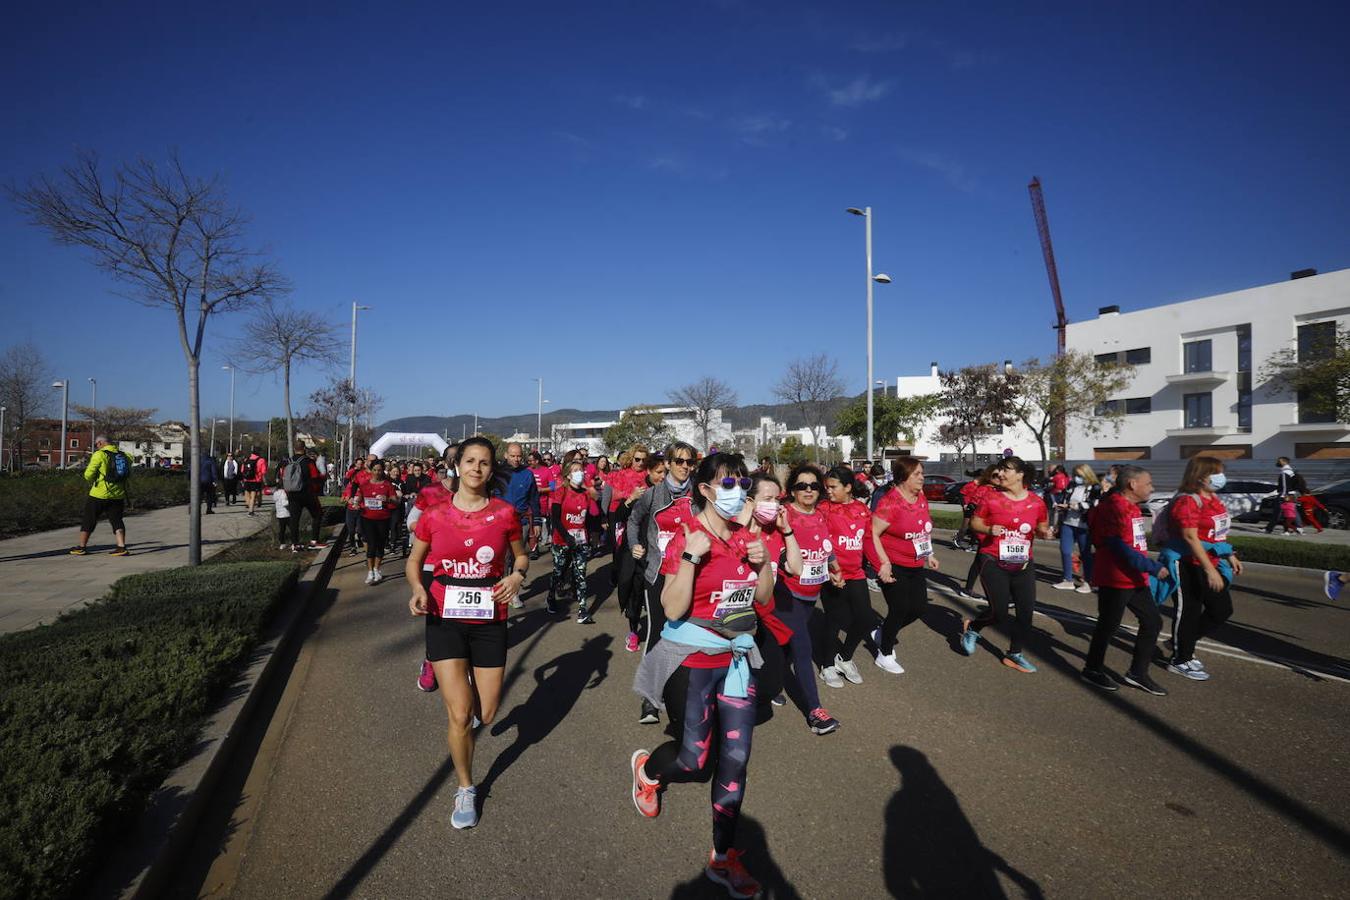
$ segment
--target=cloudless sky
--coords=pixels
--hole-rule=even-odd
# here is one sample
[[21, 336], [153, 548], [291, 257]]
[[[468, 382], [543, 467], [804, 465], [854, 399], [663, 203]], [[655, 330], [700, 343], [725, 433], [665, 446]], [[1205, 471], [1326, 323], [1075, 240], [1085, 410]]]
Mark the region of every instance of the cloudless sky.
[[[676, 2], [461, 4], [11, 4], [0, 44], [0, 180], [22, 182], [93, 148], [108, 162], [178, 151], [193, 172], [222, 174], [234, 200], [251, 214], [250, 240], [269, 250], [295, 285], [294, 304], [324, 313], [347, 335], [352, 299], [374, 307], [360, 319], [358, 381], [385, 396], [381, 419], [407, 415], [532, 412], [541, 373], [551, 407], [608, 408], [663, 400], [666, 389], [709, 373], [731, 382], [744, 402], [769, 402], [771, 385], [789, 359], [822, 351], [837, 358], [852, 391], [865, 387], [863, 223], [844, 207], [873, 206], [875, 267], [895, 280], [876, 289], [876, 377], [1054, 353], [1053, 310], [1025, 186], [1033, 174], [1042, 178], [1069, 318], [1089, 318], [1108, 302], [1134, 309], [1286, 279], [1293, 269], [1350, 266], [1350, 6], [1342, 3], [818, 3], [683, 0]], [[0, 202], [0, 348], [32, 337], [85, 403], [90, 375], [98, 378], [100, 403], [158, 407], [161, 416], [187, 416], [186, 372], [171, 314], [127, 302], [79, 250], [59, 247]], [[203, 416], [227, 411], [230, 376], [218, 368], [239, 316], [209, 322], [202, 388]], [[255, 418], [281, 413], [280, 390], [270, 377], [239, 379], [237, 413]], [[297, 376], [298, 398], [321, 384], [321, 371]]]

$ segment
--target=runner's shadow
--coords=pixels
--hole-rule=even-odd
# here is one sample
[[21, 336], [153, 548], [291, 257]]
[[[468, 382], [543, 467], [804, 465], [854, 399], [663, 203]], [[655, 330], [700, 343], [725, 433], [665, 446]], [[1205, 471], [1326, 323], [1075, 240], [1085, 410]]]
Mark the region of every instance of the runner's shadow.
[[561, 655], [533, 670], [536, 688], [526, 700], [492, 726], [491, 733], [498, 736], [514, 726], [516, 730], [515, 741], [498, 755], [477, 788], [480, 802], [489, 795], [494, 782], [521, 757], [530, 746], [540, 743], [563, 721], [585, 691], [597, 687], [608, 676], [608, 666], [613, 654], [608, 648], [613, 639], [611, 635], [600, 634], [585, 641], [579, 649]]
[[[762, 889], [758, 896], [767, 900], [801, 900], [801, 895], [787, 879], [785, 874], [773, 858], [768, 845], [767, 836], [762, 826], [757, 820], [742, 813], [738, 820], [736, 846], [744, 851], [743, 862], [750, 874], [760, 881]], [[676, 886], [671, 895], [671, 900], [700, 900], [704, 898], [724, 898], [728, 895], [726, 889], [714, 883], [701, 873], [695, 878]]]
[[883, 845], [883, 870], [887, 891], [893, 897], [1007, 897], [998, 877], [1000, 873], [1019, 887], [1023, 896], [1037, 898], [1044, 896], [1038, 884], [984, 845], [954, 795], [922, 752], [914, 748], [898, 745], [891, 748], [890, 757], [900, 776], [900, 786], [886, 806]]

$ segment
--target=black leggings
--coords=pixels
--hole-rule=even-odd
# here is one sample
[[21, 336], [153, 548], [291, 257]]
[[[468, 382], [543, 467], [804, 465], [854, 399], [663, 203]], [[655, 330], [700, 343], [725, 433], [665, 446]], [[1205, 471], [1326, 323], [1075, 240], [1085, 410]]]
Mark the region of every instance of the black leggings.
[[964, 591], [968, 594], [972, 591], [974, 584], [985, 564], [988, 558], [986, 554], [976, 552], [969, 568], [965, 584]]
[[1176, 597], [1177, 612], [1174, 628], [1174, 662], [1186, 662], [1194, 657], [1195, 648], [1199, 638], [1211, 632], [1231, 616], [1233, 611], [1232, 599], [1226, 582], [1221, 591], [1216, 592], [1209, 588], [1202, 566], [1192, 565], [1190, 559], [1184, 559], [1179, 563], [1180, 582]]
[[980, 577], [989, 605], [982, 615], [971, 621], [970, 628], [976, 631], [1001, 620], [1010, 603], [1015, 604], [1015, 617], [1011, 627], [1008, 654], [1020, 653], [1023, 643], [1031, 630], [1035, 601], [1036, 582], [1034, 569], [1029, 564], [1017, 571], [1008, 571], [993, 561], [983, 566]]
[[[831, 584], [827, 584], [822, 588], [821, 598], [824, 610], [829, 622], [830, 632], [826, 639], [827, 666], [833, 664], [833, 656], [838, 655], [843, 661], [851, 661], [858, 646], [875, 626], [875, 614], [871, 607], [866, 579], [846, 579], [843, 588], [836, 588]], [[846, 635], [842, 641], [837, 637], [841, 631]]]
[[363, 517], [361, 519], [361, 531], [366, 543], [366, 559], [375, 559], [383, 557], [391, 523], [389, 519], [376, 519]]
[[650, 651], [660, 639], [660, 633], [666, 621], [664, 610], [660, 601], [661, 595], [664, 585], [664, 576], [659, 574], [653, 584], [643, 582], [645, 603], [647, 612], [647, 632], [644, 644], [644, 654]]
[[924, 566], [910, 567], [892, 565], [894, 583], [881, 582], [882, 593], [887, 605], [887, 613], [882, 624], [878, 652], [882, 654], [892, 654], [899, 633], [903, 628], [922, 617], [928, 603], [927, 570]]
[[662, 784], [704, 779], [710, 758], [716, 767], [712, 775], [713, 850], [724, 854], [734, 845], [756, 717], [757, 685], [752, 673], [746, 698], [733, 698], [721, 693], [729, 669], [696, 669], [680, 666], [666, 684], [662, 695], [676, 738], [657, 747], [646, 762], [643, 772], [647, 777]]
[[314, 494], [303, 493], [294, 495], [288, 495], [288, 506], [289, 516], [286, 528], [290, 536], [290, 543], [297, 545], [300, 541], [300, 515], [302, 511], [308, 510], [311, 518], [313, 542], [317, 543], [320, 537], [322, 520], [323, 515], [318, 498]]
[[1133, 612], [1140, 624], [1134, 643], [1132, 664], [1129, 672], [1135, 676], [1146, 674], [1161, 628], [1161, 615], [1150, 591], [1146, 588], [1119, 588], [1102, 586], [1098, 588], [1098, 616], [1084, 667], [1089, 670], [1102, 670], [1109, 643], [1120, 625], [1126, 607]]
[[646, 584], [639, 566], [632, 557], [631, 550], [626, 541], [616, 549], [614, 564], [617, 571], [617, 593], [620, 609], [628, 620], [629, 630], [635, 633], [639, 630], [645, 598]]

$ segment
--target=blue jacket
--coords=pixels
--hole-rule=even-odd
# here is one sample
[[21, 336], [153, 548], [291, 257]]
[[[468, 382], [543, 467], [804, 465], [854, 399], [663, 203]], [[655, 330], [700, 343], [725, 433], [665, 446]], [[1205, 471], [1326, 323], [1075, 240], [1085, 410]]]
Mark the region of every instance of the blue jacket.
[[201, 484], [210, 484], [220, 480], [219, 475], [218, 468], [214, 458], [204, 454], [200, 459], [199, 480]]
[[[1189, 545], [1179, 539], [1169, 542], [1160, 552], [1158, 562], [1170, 570], [1170, 577], [1165, 580], [1150, 576], [1150, 588], [1156, 603], [1161, 606], [1179, 586], [1179, 563], [1181, 559], [1191, 555]], [[1233, 552], [1232, 545], [1226, 542], [1213, 543], [1201, 541], [1205, 549], [1214, 551], [1219, 558], [1216, 568], [1226, 583], [1231, 583], [1233, 576], [1232, 567], [1226, 557], [1231, 556]]]
[[528, 514], [533, 517], [541, 516], [537, 485], [532, 470], [525, 465], [515, 469], [505, 469], [507, 482], [501, 498], [509, 503], [522, 515]]

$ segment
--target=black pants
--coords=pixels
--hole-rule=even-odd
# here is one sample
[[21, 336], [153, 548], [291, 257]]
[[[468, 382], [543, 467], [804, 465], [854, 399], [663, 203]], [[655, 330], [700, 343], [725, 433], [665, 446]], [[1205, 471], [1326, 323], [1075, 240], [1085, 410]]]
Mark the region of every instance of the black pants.
[[237, 499], [239, 483], [239, 478], [227, 478], [223, 480], [223, 489], [226, 506], [234, 505]]
[[1140, 624], [1135, 638], [1130, 672], [1136, 676], [1146, 674], [1162, 624], [1160, 612], [1148, 588], [1117, 588], [1104, 586], [1098, 588], [1098, 616], [1085, 663], [1086, 670], [1102, 670], [1110, 641], [1117, 631], [1126, 608], [1132, 611]]
[[348, 507], [345, 511], [345, 526], [348, 544], [354, 552], [362, 540], [363, 530], [360, 525], [362, 518], [359, 511]]
[[1209, 586], [1202, 567], [1191, 564], [1190, 560], [1183, 559], [1179, 565], [1180, 583], [1176, 596], [1177, 612], [1174, 633], [1174, 662], [1185, 662], [1193, 658], [1196, 645], [1200, 637], [1210, 633], [1232, 615], [1233, 605], [1227, 583], [1221, 591], [1213, 591]]
[[[1280, 508], [1283, 495], [1276, 497], [1266, 529], [1267, 534], [1272, 533], [1276, 527], [1284, 525], [1284, 520]], [[1295, 517], [1296, 527], [1303, 527], [1304, 523], [1303, 512], [1300, 504], [1295, 504]]]
[[645, 599], [645, 591], [646, 585], [640, 568], [632, 557], [631, 550], [626, 541], [616, 549], [614, 564], [617, 571], [617, 594], [620, 608], [628, 621], [630, 632], [638, 633]]
[[311, 517], [312, 533], [312, 542], [317, 543], [320, 537], [322, 521], [322, 511], [318, 498], [312, 493], [305, 492], [294, 494], [287, 494], [289, 515], [287, 523], [287, 529], [290, 536], [289, 542], [293, 544], [300, 544], [300, 519], [302, 511], [308, 511]]
[[882, 593], [887, 605], [887, 613], [882, 624], [878, 653], [892, 654], [899, 631], [921, 617], [928, 604], [927, 571], [925, 567], [908, 567], [893, 565], [892, 572], [895, 579], [893, 583], [880, 582]]
[[[827, 584], [822, 588], [821, 599], [829, 625], [824, 645], [826, 665], [832, 665], [835, 654], [845, 661], [851, 661], [858, 646], [875, 626], [875, 614], [871, 607], [866, 579], [845, 580], [843, 588], [836, 588], [831, 584]], [[844, 639], [839, 639], [839, 632], [844, 632]]]
[[976, 552], [969, 568], [964, 588], [965, 593], [970, 594], [975, 583], [988, 558], [987, 554]]
[[366, 559], [378, 559], [384, 556], [386, 543], [389, 535], [390, 519], [375, 519], [361, 516], [361, 530], [366, 542]]
[[1008, 654], [1019, 653], [1031, 629], [1035, 600], [1035, 573], [1030, 564], [1018, 571], [1009, 571], [994, 562], [988, 562], [981, 570], [980, 577], [989, 605], [985, 612], [971, 622], [971, 629], [977, 631], [1002, 619], [1010, 603], [1015, 605], [1015, 617], [1011, 627]]
[[202, 483], [200, 490], [201, 501], [208, 511], [213, 511], [216, 505], [217, 500], [216, 487], [214, 483]]
[[661, 604], [660, 599], [664, 584], [664, 576], [658, 574], [655, 582], [651, 584], [643, 583], [647, 617], [647, 631], [644, 643], [644, 654], [650, 651], [660, 639], [660, 633], [666, 621], [664, 610]]

